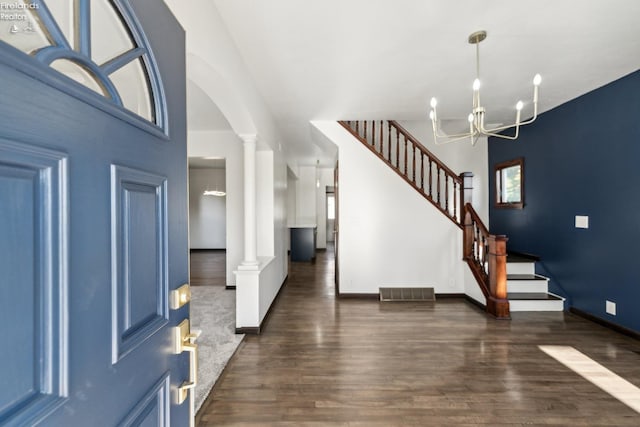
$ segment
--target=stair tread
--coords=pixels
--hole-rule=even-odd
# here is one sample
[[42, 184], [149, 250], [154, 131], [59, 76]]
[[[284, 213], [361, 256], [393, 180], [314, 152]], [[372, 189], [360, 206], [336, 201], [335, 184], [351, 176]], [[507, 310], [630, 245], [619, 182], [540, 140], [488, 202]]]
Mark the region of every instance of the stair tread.
[[551, 294], [545, 293], [535, 293], [516, 292], [507, 294], [507, 299], [512, 300], [548, 300], [553, 301], [562, 300], [562, 298]]
[[511, 254], [510, 252], [507, 256], [507, 263], [536, 263], [535, 259], [530, 258], [516, 254]]
[[545, 281], [548, 279], [544, 277], [536, 274], [507, 274], [507, 280], [534, 280]]

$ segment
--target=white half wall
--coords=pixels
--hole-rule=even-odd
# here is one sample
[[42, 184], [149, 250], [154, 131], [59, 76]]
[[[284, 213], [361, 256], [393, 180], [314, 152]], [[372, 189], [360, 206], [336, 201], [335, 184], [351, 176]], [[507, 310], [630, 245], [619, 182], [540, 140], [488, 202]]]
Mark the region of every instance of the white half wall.
[[226, 198], [226, 285], [231, 286], [236, 286], [236, 278], [233, 272], [242, 261], [244, 249], [244, 230], [243, 226], [244, 198], [243, 156], [242, 141], [231, 131], [188, 131], [188, 157], [222, 157], [226, 159], [225, 180], [227, 194]]
[[189, 232], [191, 249], [226, 249], [226, 197], [204, 196], [203, 191], [208, 190], [225, 190], [225, 169], [189, 168]]
[[[288, 274], [287, 239], [287, 168], [284, 156], [279, 152], [265, 151], [256, 152], [257, 186], [258, 192], [256, 209], [258, 217], [257, 225], [259, 266], [255, 269], [244, 269], [241, 265], [235, 273], [237, 277], [236, 308], [236, 328], [259, 328], [282, 286]], [[270, 250], [274, 255], [267, 255]]]
[[312, 122], [317, 127], [339, 146], [340, 177], [339, 184], [339, 213], [340, 293], [378, 293], [379, 287], [403, 287], [416, 286], [433, 287], [436, 293], [465, 293], [465, 264], [462, 260], [462, 230], [447, 218], [336, 122]]

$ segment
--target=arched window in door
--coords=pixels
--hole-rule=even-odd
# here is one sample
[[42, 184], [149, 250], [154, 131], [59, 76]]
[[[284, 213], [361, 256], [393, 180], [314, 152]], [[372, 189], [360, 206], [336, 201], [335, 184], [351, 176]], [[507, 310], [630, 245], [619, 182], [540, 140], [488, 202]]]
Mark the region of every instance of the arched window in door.
[[0, 39], [106, 98], [116, 105], [130, 111], [164, 130], [166, 126], [166, 116], [161, 81], [148, 43], [126, 0], [19, 0], [11, 2], [0, 2]]

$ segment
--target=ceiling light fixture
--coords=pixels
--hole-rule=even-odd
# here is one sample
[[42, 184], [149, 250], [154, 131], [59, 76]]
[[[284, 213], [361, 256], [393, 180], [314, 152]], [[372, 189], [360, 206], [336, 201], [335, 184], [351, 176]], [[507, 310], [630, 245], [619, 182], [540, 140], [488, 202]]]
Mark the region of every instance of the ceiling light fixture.
[[[451, 135], [441, 134], [439, 129], [439, 125], [436, 108], [437, 102], [436, 98], [432, 98], [430, 103], [431, 109], [429, 116], [432, 123], [435, 144], [447, 143], [461, 140], [469, 137], [472, 144], [474, 146], [480, 136], [492, 136], [505, 139], [514, 140], [518, 138], [520, 126], [527, 125], [533, 122], [537, 117], [538, 91], [541, 80], [540, 74], [536, 74], [533, 80], [534, 89], [533, 98], [533, 116], [528, 120], [521, 122], [521, 112], [524, 105], [522, 101], [518, 101], [516, 105], [516, 118], [515, 123], [508, 125], [493, 127], [487, 129], [485, 126], [485, 109], [482, 105], [480, 99], [480, 74], [479, 43], [486, 39], [487, 35], [486, 31], [478, 31], [471, 34], [468, 39], [468, 43], [476, 45], [476, 78], [473, 83], [473, 108], [467, 119], [469, 123], [469, 132]], [[500, 132], [513, 128], [515, 130], [513, 135], [505, 135]]]
[[204, 196], [213, 196], [222, 197], [226, 195], [226, 192], [217, 190], [205, 190], [203, 193]]
[[206, 188], [203, 193], [203, 196], [211, 196], [222, 197], [226, 195], [225, 191], [218, 190], [218, 186], [216, 181], [216, 183], [215, 190], [209, 190], [208, 187], [208, 183]]

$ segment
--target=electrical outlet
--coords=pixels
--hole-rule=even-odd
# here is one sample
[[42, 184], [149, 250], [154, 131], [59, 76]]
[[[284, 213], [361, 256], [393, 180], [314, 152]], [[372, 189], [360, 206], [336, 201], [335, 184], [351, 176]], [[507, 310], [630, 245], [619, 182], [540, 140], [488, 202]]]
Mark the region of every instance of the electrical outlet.
[[616, 314], [616, 303], [611, 301], [606, 300], [606, 312], [611, 315], [615, 316]]
[[576, 215], [575, 218], [575, 227], [578, 228], [588, 229], [589, 227], [589, 217], [587, 216]]

